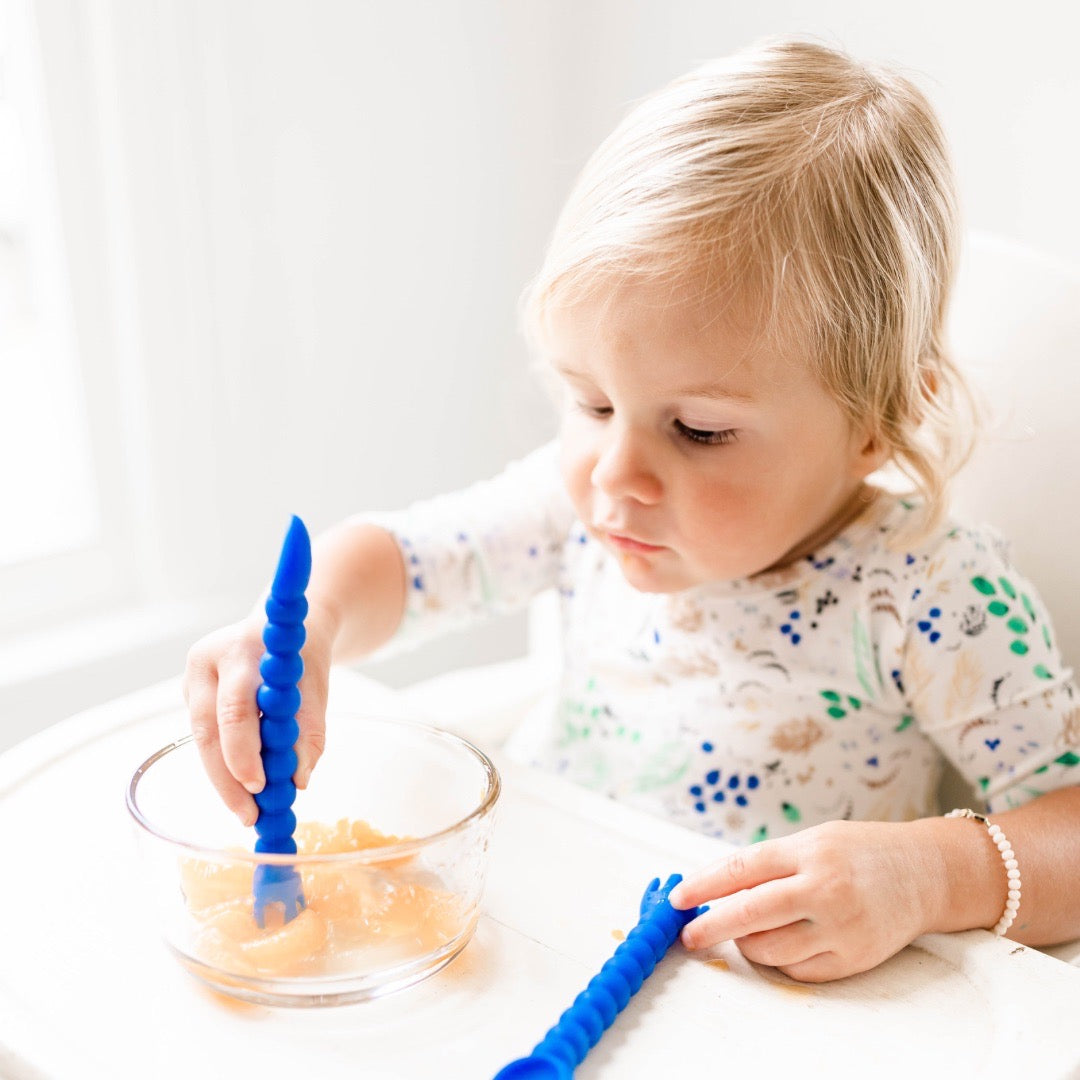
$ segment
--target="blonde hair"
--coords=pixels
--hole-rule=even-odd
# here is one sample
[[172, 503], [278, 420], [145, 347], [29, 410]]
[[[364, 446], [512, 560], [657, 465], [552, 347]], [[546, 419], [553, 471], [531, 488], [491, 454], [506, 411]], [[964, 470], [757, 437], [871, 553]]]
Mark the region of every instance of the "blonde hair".
[[958, 214], [950, 162], [942, 130], [925, 96], [907, 77], [858, 62], [837, 50], [806, 40], [773, 39], [691, 72], [642, 101], [597, 150], [581, 173], [560, 216], [541, 270], [522, 298], [523, 329], [534, 345], [543, 341], [545, 314], [551, 307], [622, 279], [705, 280], [711, 294], [759, 298], [764, 331], [806, 343], [817, 374], [853, 423], [866, 424], [922, 499], [904, 540], [928, 533], [942, 519], [949, 480], [970, 454], [977, 414], [970, 390], [946, 348], [945, 320], [958, 252]]

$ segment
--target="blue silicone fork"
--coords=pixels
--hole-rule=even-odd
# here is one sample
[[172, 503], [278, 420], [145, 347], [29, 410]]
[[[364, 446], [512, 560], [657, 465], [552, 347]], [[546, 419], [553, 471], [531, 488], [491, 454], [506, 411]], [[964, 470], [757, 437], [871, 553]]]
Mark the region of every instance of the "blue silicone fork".
[[496, 1074], [495, 1080], [570, 1080], [574, 1071], [664, 956], [685, 925], [708, 908], [702, 907], [681, 910], [673, 908], [668, 899], [670, 892], [682, 879], [681, 875], [671, 875], [663, 886], [656, 877], [646, 889], [640, 905], [641, 918], [603, 967], [528, 1056], [511, 1062]]
[[[294, 835], [297, 820], [291, 808], [297, 792], [292, 778], [298, 765], [295, 744], [300, 731], [296, 718], [301, 700], [298, 684], [304, 670], [300, 652], [306, 637], [304, 622], [308, 609], [305, 593], [311, 570], [310, 538], [302, 521], [294, 515], [287, 532], [265, 609], [268, 620], [262, 636], [266, 651], [260, 663], [261, 684], [256, 694], [260, 714], [261, 757], [265, 776], [265, 787], [254, 797], [260, 813], [254, 826], [258, 835], [255, 847], [257, 853], [296, 854], [297, 848]], [[305, 906], [300, 876], [292, 865], [262, 864], [256, 868], [253, 885], [255, 919], [260, 927], [265, 927], [268, 906], [281, 904], [285, 923], [296, 917]]]

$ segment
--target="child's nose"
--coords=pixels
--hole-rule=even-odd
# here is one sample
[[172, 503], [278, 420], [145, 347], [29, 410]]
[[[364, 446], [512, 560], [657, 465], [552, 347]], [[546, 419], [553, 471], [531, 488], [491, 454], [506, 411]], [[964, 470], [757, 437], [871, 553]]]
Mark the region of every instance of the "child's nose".
[[604, 435], [599, 454], [590, 477], [593, 486], [612, 499], [631, 498], [642, 503], [653, 504], [659, 501], [662, 493], [662, 484], [653, 464], [645, 439], [626, 428], [612, 423]]

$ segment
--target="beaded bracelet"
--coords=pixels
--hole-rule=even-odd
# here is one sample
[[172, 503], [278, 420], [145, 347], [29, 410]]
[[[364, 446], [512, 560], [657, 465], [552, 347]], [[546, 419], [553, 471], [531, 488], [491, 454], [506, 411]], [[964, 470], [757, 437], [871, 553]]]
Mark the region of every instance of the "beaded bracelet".
[[987, 826], [988, 832], [999, 852], [1006, 868], [1008, 882], [1008, 895], [1004, 912], [992, 931], [997, 936], [1003, 936], [1009, 929], [1015, 919], [1019, 907], [1021, 894], [1021, 880], [1017, 861], [1011, 845], [998, 825], [990, 822], [988, 818], [969, 809], [953, 809], [944, 816], [948, 818], [963, 817], [980, 822]]

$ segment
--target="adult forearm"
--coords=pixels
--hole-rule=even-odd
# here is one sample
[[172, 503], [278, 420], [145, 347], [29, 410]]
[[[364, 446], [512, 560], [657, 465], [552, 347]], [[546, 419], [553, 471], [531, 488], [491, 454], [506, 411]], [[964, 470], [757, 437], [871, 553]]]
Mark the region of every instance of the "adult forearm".
[[[1080, 786], [1050, 792], [1017, 809], [989, 815], [1000, 827], [1015, 851], [1022, 882], [1020, 906], [1007, 938], [1035, 947], [1080, 938]], [[993, 928], [1003, 912], [1007, 895], [1006, 872], [1000, 855], [982, 823], [966, 819], [933, 818], [912, 823], [925, 846], [936, 853], [928, 886], [939, 890], [930, 930], [951, 931], [978, 927]]]

